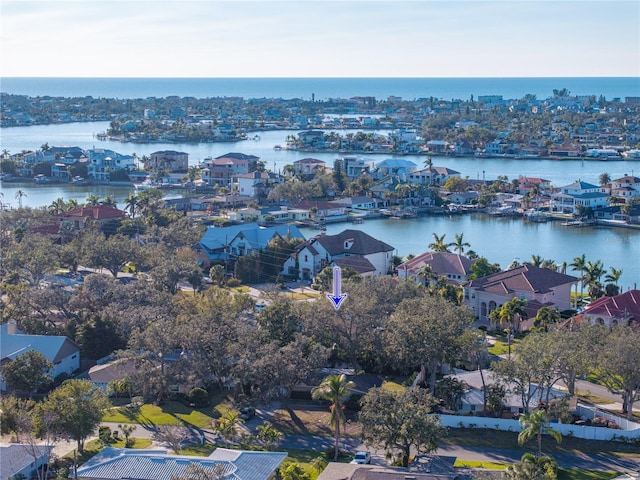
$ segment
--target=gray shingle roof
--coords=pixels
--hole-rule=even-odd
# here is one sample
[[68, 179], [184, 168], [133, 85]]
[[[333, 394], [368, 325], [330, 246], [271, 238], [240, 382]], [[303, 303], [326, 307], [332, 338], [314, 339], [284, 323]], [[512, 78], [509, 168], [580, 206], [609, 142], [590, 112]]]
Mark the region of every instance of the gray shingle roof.
[[[367, 255], [375, 253], [394, 251], [393, 247], [361, 231], [357, 230], [348, 229], [336, 235], [323, 235], [315, 237], [309, 241], [312, 244], [316, 242], [323, 246], [332, 257], [342, 253], [348, 253], [352, 255]], [[345, 242], [353, 241], [351, 248], [345, 248]]]

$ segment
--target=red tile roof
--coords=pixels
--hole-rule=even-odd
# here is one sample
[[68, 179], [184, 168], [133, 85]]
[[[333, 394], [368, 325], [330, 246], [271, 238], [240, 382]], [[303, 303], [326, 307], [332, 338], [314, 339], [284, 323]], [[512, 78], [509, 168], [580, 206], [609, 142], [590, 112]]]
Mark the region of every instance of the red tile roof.
[[125, 216], [125, 212], [114, 207], [106, 205], [97, 205], [95, 206], [86, 206], [71, 210], [62, 214], [61, 218], [72, 217], [77, 217], [84, 218], [88, 217], [94, 220], [103, 220], [115, 218], [121, 218]]
[[613, 297], [602, 297], [590, 303], [582, 313], [585, 315], [596, 315], [607, 316], [612, 318], [627, 319], [635, 319], [640, 321], [640, 290], [631, 290]]

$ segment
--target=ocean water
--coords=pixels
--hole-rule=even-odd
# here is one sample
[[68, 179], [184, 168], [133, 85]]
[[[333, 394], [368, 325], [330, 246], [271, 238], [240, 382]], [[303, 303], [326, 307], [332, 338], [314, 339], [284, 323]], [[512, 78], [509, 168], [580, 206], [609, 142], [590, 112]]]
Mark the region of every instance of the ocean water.
[[574, 95], [604, 95], [608, 100], [630, 96], [640, 96], [640, 77], [580, 77], [566, 78], [556, 77], [506, 78], [38, 78], [32, 77], [26, 78], [10, 77], [0, 79], [0, 92], [33, 96], [60, 96], [64, 97], [87, 96], [110, 98], [137, 98], [174, 96], [203, 98], [216, 97], [269, 98], [320, 100], [332, 98], [350, 98], [356, 96], [372, 96], [382, 100], [394, 95], [407, 100], [433, 97], [447, 100], [454, 99], [468, 99], [472, 95], [501, 95], [506, 99], [517, 99], [531, 93], [541, 100], [552, 96], [553, 90], [566, 88]]

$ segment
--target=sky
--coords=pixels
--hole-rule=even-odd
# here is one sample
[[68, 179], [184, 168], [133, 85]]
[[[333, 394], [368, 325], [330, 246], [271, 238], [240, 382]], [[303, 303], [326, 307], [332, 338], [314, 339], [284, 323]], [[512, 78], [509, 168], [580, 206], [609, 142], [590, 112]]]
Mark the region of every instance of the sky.
[[532, 1], [446, 0], [288, 0], [284, 1], [154, 0], [82, 0], [62, 1], [0, 0], [0, 76], [5, 77], [579, 77], [640, 76], [640, 0], [539, 0]]

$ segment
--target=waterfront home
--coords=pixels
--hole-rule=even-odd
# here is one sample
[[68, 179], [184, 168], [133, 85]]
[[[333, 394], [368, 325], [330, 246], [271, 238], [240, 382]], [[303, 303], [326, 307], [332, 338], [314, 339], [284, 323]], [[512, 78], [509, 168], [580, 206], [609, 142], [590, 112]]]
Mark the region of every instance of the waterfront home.
[[604, 192], [602, 187], [579, 180], [571, 184], [560, 187], [557, 191], [551, 194], [551, 202], [552, 210], [559, 212], [576, 214], [579, 207], [596, 209], [608, 206], [608, 194]]
[[[8, 323], [0, 325], [0, 364], [4, 365], [7, 362], [12, 361], [21, 354], [34, 350], [40, 353], [53, 364], [53, 368], [49, 372], [52, 378], [65, 374], [69, 375], [80, 368], [80, 347], [74, 342], [65, 336], [37, 335], [25, 334], [18, 329], [15, 321], [9, 321]], [[0, 372], [0, 390], [6, 390], [6, 386], [3, 381]]]
[[519, 193], [524, 194], [537, 190], [539, 194], [543, 192], [551, 190], [551, 181], [549, 180], [537, 177], [529, 177], [520, 175], [517, 180]]
[[444, 167], [430, 166], [422, 170], [411, 172], [408, 176], [409, 183], [413, 184], [429, 186], [442, 186], [450, 177], [460, 177], [460, 172]]
[[301, 175], [305, 177], [310, 177], [314, 176], [317, 172], [322, 171], [326, 168], [326, 162], [318, 159], [308, 157], [300, 160], [295, 161], [293, 164], [295, 174]]
[[245, 221], [257, 222], [258, 224], [275, 223], [285, 223], [305, 221], [309, 220], [310, 214], [309, 209], [304, 209], [290, 208], [286, 206], [268, 206], [270, 207], [253, 208], [249, 207], [229, 213], [229, 219], [236, 222]]
[[361, 157], [351, 156], [345, 156], [335, 160], [334, 165], [334, 170], [340, 170], [345, 173], [349, 180], [353, 180], [365, 174], [371, 174], [376, 166], [374, 161], [365, 159]]
[[125, 478], [134, 478], [140, 480], [164, 480], [175, 477], [188, 478], [193, 467], [199, 467], [213, 478], [232, 478], [238, 480], [270, 480], [287, 456], [287, 452], [273, 452], [234, 450], [218, 447], [207, 457], [169, 454], [167, 449], [141, 450], [107, 447], [78, 468], [76, 477], [81, 480], [119, 480]]
[[130, 155], [123, 155], [108, 149], [94, 148], [87, 150], [87, 163], [88, 177], [95, 180], [102, 181], [108, 181], [112, 172], [123, 170], [127, 171], [135, 170], [136, 166], [134, 157]]
[[459, 254], [447, 252], [425, 252], [403, 263], [397, 267], [398, 277], [406, 279], [413, 277], [419, 282], [424, 284], [427, 280], [430, 284], [435, 282], [435, 278], [425, 278], [427, 272], [435, 277], [444, 278], [447, 282], [455, 285], [459, 285], [466, 281], [471, 272], [471, 266], [477, 261]]
[[347, 214], [347, 208], [345, 204], [341, 203], [336, 203], [332, 201], [325, 201], [305, 200], [294, 205], [293, 208], [301, 210], [309, 210], [312, 218], [330, 220], [332, 217], [337, 218], [342, 217]]
[[549, 156], [556, 157], [565, 157], [574, 158], [579, 156], [582, 150], [578, 147], [569, 145], [563, 145], [561, 146], [551, 147], [549, 150]]
[[204, 183], [210, 186], [218, 185], [216, 186], [231, 188], [235, 177], [242, 174], [246, 174], [256, 170], [259, 157], [240, 153], [231, 152], [213, 159], [209, 158], [204, 160], [204, 168], [201, 169], [201, 176]]
[[356, 213], [367, 213], [377, 209], [386, 207], [388, 203], [387, 201], [367, 196], [358, 196], [354, 197], [349, 197], [333, 200], [329, 203], [345, 207], [348, 211]]
[[455, 204], [462, 205], [468, 205], [479, 199], [480, 195], [477, 191], [467, 191], [463, 192], [457, 192], [446, 195], [446, 199]]
[[321, 234], [313, 237], [298, 246], [295, 253], [284, 262], [283, 273], [291, 276], [295, 276], [304, 281], [312, 280], [321, 270], [330, 265], [336, 260], [348, 257], [362, 257], [348, 259], [356, 271], [366, 268], [368, 274], [377, 275], [385, 275], [389, 273], [392, 259], [395, 248], [359, 230], [347, 229], [336, 235]]
[[245, 174], [238, 174], [233, 180], [234, 187], [241, 195], [245, 195], [254, 198], [266, 198], [274, 187], [278, 184], [285, 182], [285, 177], [273, 172], [262, 171], [262, 172], [255, 171]]
[[262, 227], [256, 222], [228, 227], [209, 227], [198, 244], [200, 249], [204, 253], [199, 262], [207, 267], [215, 263], [222, 263], [235, 260], [235, 258], [265, 249], [271, 241], [277, 236], [289, 238], [305, 238], [295, 225], [281, 225], [269, 227]]
[[514, 320], [516, 331], [525, 330], [529, 328], [536, 311], [543, 306], [555, 308], [561, 311], [572, 309], [570, 297], [571, 289], [577, 282], [578, 278], [546, 269], [526, 264], [512, 269], [469, 281], [463, 285], [465, 293], [465, 304], [470, 307], [477, 317], [479, 321], [485, 324], [489, 322], [489, 314], [506, 302], [514, 298], [525, 299], [530, 307], [536, 306], [527, 313], [528, 319], [518, 318]]
[[402, 180], [407, 181], [408, 177], [411, 173], [416, 171], [417, 167], [415, 163], [409, 160], [394, 158], [386, 159], [375, 164], [376, 171], [375, 172], [375, 178], [381, 179], [387, 176], [399, 176]]
[[640, 290], [634, 289], [612, 297], [605, 296], [591, 302], [587, 306], [580, 314], [576, 316], [576, 320], [586, 322], [593, 324], [600, 324], [609, 327], [617, 325], [640, 325]]
[[628, 204], [631, 199], [640, 198], [640, 177], [626, 175], [611, 181], [611, 195], [617, 199], [621, 199]]
[[153, 170], [164, 169], [174, 172], [187, 172], [189, 164], [188, 165], [189, 153], [181, 152], [170, 150], [165, 150], [163, 151], [158, 151], [154, 152], [149, 155], [149, 160], [146, 162], [145, 167], [151, 167]]
[[3, 444], [0, 444], [0, 480], [11, 480], [23, 478], [27, 479], [32, 478], [40, 478], [37, 472], [48, 464], [51, 453], [54, 447], [52, 446], [25, 444]]

